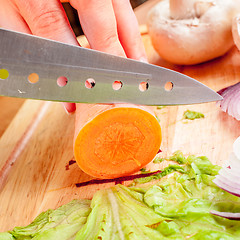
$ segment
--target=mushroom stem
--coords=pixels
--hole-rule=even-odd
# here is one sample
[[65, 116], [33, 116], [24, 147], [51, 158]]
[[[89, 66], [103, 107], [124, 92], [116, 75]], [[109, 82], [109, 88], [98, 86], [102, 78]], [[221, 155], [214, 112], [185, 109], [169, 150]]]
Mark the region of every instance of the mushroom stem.
[[169, 1], [170, 11], [170, 17], [174, 19], [187, 19], [194, 18], [195, 16], [195, 12], [194, 5], [196, 1], [197, 0], [171, 0]]
[[205, 14], [205, 13], [208, 9], [216, 4], [214, 1], [208, 0], [203, 0], [199, 1], [196, 1], [194, 5], [196, 17], [200, 18], [201, 16]]
[[170, 17], [174, 19], [188, 19], [196, 17], [201, 17], [210, 7], [215, 5], [215, 2], [212, 0], [171, 0], [169, 1], [170, 7]]

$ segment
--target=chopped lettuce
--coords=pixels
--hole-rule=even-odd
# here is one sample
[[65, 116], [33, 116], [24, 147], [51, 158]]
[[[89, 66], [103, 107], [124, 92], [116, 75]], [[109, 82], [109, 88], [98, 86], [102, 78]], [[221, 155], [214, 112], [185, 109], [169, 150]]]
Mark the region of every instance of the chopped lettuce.
[[13, 240], [16, 239], [12, 236], [13, 235], [7, 232], [2, 232], [4, 233], [0, 233], [0, 239], [3, 240]]
[[96, 240], [100, 239], [105, 240], [122, 240], [126, 239], [133, 240], [164, 240], [171, 239], [179, 240], [183, 239], [198, 240], [210, 240], [218, 239], [225, 240], [240, 239], [240, 221], [226, 219], [210, 214], [210, 210], [240, 212], [240, 199], [218, 188], [212, 181], [218, 173], [220, 167], [212, 164], [206, 157], [200, 157], [192, 156], [184, 157], [182, 153], [178, 151], [173, 156], [166, 159], [177, 163], [168, 166], [160, 173], [150, 176], [138, 179], [134, 182], [134, 186], [126, 186], [119, 184], [113, 187], [96, 192], [92, 200], [75, 200], [55, 210], [49, 210], [41, 214], [29, 225], [25, 227], [17, 227], [6, 233], [0, 233], [0, 240], [25, 240], [29, 239], [40, 240], [49, 240], [53, 239], [66, 240]]
[[158, 173], [154, 174], [150, 176], [144, 177], [144, 176], [141, 178], [134, 179], [134, 182], [130, 185], [132, 186], [136, 184], [136, 183], [140, 184], [139, 183], [143, 184], [144, 183], [151, 182], [151, 181], [160, 179], [165, 176], [171, 173], [176, 171], [183, 172], [186, 170], [181, 166], [177, 165], [170, 165], [167, 167], [162, 171]]
[[167, 158], [161, 158], [158, 156], [157, 155], [153, 161], [153, 163], [160, 163], [164, 161], [173, 161], [179, 163], [177, 164], [182, 164], [186, 163], [186, 159], [181, 151], [175, 151], [173, 155]]
[[158, 108], [159, 110], [165, 108], [167, 106], [157, 106], [157, 110]]
[[186, 110], [183, 115], [184, 119], [188, 119], [193, 120], [199, 118], [203, 118], [205, 117], [203, 113], [198, 112], [189, 110]]
[[157, 213], [172, 220], [165, 223], [165, 227], [161, 227], [162, 223], [157, 227], [166, 235], [174, 237], [177, 233], [180, 239], [240, 239], [240, 221], [229, 220], [213, 216], [208, 212], [213, 209], [216, 210], [238, 212], [240, 209], [240, 199], [222, 190], [212, 183], [212, 180], [219, 171], [220, 167], [212, 164], [206, 157], [201, 157], [189, 156], [186, 160], [186, 167], [188, 170], [183, 174], [176, 173], [160, 181], [156, 184], [150, 187], [144, 194], [144, 202]]

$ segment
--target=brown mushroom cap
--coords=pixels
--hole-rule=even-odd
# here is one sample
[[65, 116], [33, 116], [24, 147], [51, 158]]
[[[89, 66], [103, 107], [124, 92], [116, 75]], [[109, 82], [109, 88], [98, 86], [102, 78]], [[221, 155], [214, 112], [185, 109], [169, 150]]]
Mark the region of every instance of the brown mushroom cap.
[[[172, 63], [184, 65], [196, 64], [207, 61], [225, 54], [233, 45], [233, 41], [231, 29], [232, 23], [232, 18], [240, 7], [239, 0], [229, 1], [222, 0], [214, 1], [215, 4], [211, 4], [206, 7], [195, 8], [196, 13], [196, 17], [187, 19], [174, 19], [169, 16], [171, 16], [169, 4], [169, 0], [163, 0], [155, 6], [150, 12], [148, 18], [148, 27], [153, 46], [162, 58]], [[195, 7], [197, 6], [195, 2]]]

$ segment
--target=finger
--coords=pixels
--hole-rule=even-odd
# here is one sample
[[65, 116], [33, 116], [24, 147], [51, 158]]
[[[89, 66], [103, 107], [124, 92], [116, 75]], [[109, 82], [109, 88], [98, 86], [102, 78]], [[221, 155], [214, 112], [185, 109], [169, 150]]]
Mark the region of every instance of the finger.
[[127, 57], [132, 58], [138, 60], [147, 61], [147, 57], [143, 43], [141, 37], [139, 30], [139, 26], [135, 15], [133, 11], [129, 0], [112, 0], [114, 10], [117, 22], [118, 34], [121, 43], [124, 49], [127, 56]]
[[80, 21], [84, 32], [89, 42], [91, 48], [97, 50], [117, 55], [121, 56], [125, 56], [124, 50], [122, 47], [118, 37], [117, 24], [111, 0], [97, 0], [99, 1], [91, 0], [71, 0], [70, 3], [78, 12]]
[[64, 108], [67, 113], [71, 113], [75, 112], [76, 108], [76, 104], [74, 103], [69, 103], [63, 102], [65, 103], [62, 103]]
[[29, 1], [23, 0], [15, 0], [16, 4], [19, 9], [20, 13], [23, 17], [28, 25], [32, 33], [35, 35], [74, 45], [79, 45], [74, 34], [67, 19], [67, 17], [61, 4], [59, 0], [27, 0]]
[[[26, 21], [28, 25], [31, 30], [32, 34], [36, 35], [50, 39], [66, 43], [75, 45], [79, 45], [73, 32], [67, 19], [67, 17], [60, 2], [57, 0], [47, 0], [49, 1], [43, 0], [16, 0], [16, 3], [20, 10], [20, 12]], [[76, 107], [75, 103], [63, 103], [65, 110], [70, 113], [75, 111]]]
[[3, 28], [26, 33], [31, 33], [31, 32], [28, 26], [24, 20], [19, 13], [19, 12], [15, 4], [10, 1], [2, 0], [0, 0], [0, 7], [1, 5], [0, 12], [0, 27], [4, 27]]
[[76, 108], [76, 104], [74, 103], [65, 102], [63, 103], [62, 104], [64, 108], [67, 113], [71, 113], [75, 112]]

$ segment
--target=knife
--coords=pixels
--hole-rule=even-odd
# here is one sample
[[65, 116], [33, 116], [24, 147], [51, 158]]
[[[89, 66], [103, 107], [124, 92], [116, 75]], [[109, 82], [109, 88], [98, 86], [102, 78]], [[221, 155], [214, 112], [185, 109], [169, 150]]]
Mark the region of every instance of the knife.
[[[191, 104], [222, 100], [221, 96], [203, 84], [185, 75], [162, 67], [108, 54], [93, 50], [54, 41], [31, 35], [3, 29], [0, 29], [0, 95], [5, 96], [35, 99], [65, 102], [100, 103], [120, 103], [124, 102], [147, 105], [168, 105]], [[119, 87], [118, 91], [114, 86]]]

